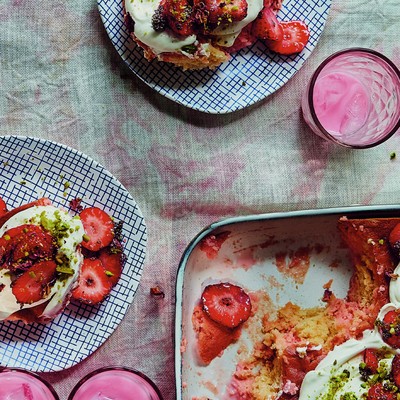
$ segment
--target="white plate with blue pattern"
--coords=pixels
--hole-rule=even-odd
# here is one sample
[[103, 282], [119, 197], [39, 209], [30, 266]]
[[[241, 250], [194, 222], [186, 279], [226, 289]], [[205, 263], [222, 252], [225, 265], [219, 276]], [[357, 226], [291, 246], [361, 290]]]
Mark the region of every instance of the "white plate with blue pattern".
[[41, 197], [47, 197], [57, 206], [69, 209], [71, 199], [82, 198], [82, 207], [97, 206], [108, 212], [118, 221], [124, 221], [122, 230], [127, 260], [121, 278], [107, 299], [99, 305], [91, 306], [73, 302], [52, 323], [25, 325], [21, 322], [0, 322], [0, 358], [2, 366], [18, 367], [37, 372], [59, 371], [71, 367], [86, 358], [105, 342], [122, 320], [135, 295], [141, 277], [146, 251], [147, 235], [145, 222], [138, 205], [121, 183], [99, 164], [82, 153], [60, 144], [42, 139], [19, 136], [2, 136], [0, 140], [0, 197], [4, 199], [9, 209], [25, 204]]
[[143, 57], [143, 51], [133, 43], [124, 24], [122, 0], [98, 0], [98, 7], [102, 21], [114, 47], [133, 72], [144, 82], [159, 93], [180, 104], [199, 111], [214, 114], [223, 114], [239, 110], [251, 105], [267, 97], [283, 86], [301, 67], [315, 47], [323, 31], [332, 0], [285, 0], [281, 9], [278, 14], [278, 20], [302, 20], [308, 25], [311, 34], [308, 44], [299, 55], [283, 56], [270, 52], [264, 44], [260, 41], [249, 47], [234, 54], [229, 62], [223, 64], [215, 70], [184, 71], [170, 64], [155, 61], [149, 62]]

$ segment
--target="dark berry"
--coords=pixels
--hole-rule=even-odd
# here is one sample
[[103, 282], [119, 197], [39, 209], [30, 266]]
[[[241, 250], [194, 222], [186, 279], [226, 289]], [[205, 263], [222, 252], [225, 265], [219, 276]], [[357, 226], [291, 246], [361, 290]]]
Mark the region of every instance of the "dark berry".
[[159, 5], [159, 6], [155, 11], [152, 17], [152, 26], [155, 31], [158, 32], [164, 31], [166, 27], [166, 20], [164, 12], [164, 8], [163, 5]]

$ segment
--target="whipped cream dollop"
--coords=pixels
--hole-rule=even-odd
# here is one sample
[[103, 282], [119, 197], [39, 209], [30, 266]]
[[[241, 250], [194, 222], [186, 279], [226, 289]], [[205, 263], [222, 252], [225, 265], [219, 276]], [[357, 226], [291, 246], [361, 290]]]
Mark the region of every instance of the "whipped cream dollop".
[[[380, 362], [388, 372], [391, 368], [391, 362], [396, 353], [400, 353], [400, 350], [390, 348], [383, 340], [377, 326], [375, 329], [364, 331], [363, 336], [360, 340], [351, 339], [340, 345], [335, 347], [318, 365], [316, 369], [307, 373], [301, 386], [299, 400], [340, 400], [347, 394], [351, 394], [360, 399], [366, 394], [368, 390], [365, 386], [365, 382], [362, 378], [359, 369], [360, 363], [363, 363], [363, 353], [366, 348], [377, 349], [385, 349], [385, 357]], [[390, 283], [389, 289], [390, 303], [383, 306], [378, 315], [378, 320], [383, 320], [384, 315], [391, 310], [396, 309], [400, 307], [400, 280], [397, 276], [400, 272], [400, 263], [396, 268]]]
[[[27, 224], [40, 225], [45, 229], [52, 233], [53, 237], [57, 243], [57, 252], [56, 256], [62, 257], [63, 261], [63, 267], [68, 269], [68, 274], [63, 276], [63, 280], [57, 280], [51, 288], [46, 298], [40, 300], [31, 304], [22, 304], [18, 303], [12, 291], [11, 284], [12, 282], [9, 269], [0, 269], [0, 284], [3, 288], [0, 292], [0, 320], [6, 319], [15, 312], [20, 310], [34, 307], [47, 301], [48, 303], [42, 314], [42, 317], [51, 319], [59, 313], [65, 305], [66, 298], [71, 291], [78, 277], [80, 268], [83, 258], [78, 246], [82, 241], [84, 230], [82, 223], [79, 217], [73, 217], [69, 215], [67, 211], [62, 210], [50, 205], [46, 206], [34, 206], [19, 212], [6, 221], [4, 225], [0, 227], [0, 237], [4, 235], [9, 229]], [[57, 227], [62, 227], [62, 235], [57, 235]]]
[[[134, 22], [134, 36], [141, 42], [150, 47], [155, 54], [179, 51], [185, 46], [197, 44], [197, 39], [196, 35], [192, 35], [185, 37], [179, 37], [168, 31], [157, 32], [153, 29], [152, 22], [152, 16], [162, 0], [125, 0], [125, 9]], [[243, 20], [218, 27], [213, 31], [210, 34], [220, 46], [228, 47], [232, 46], [235, 40], [240, 33], [242, 29], [255, 19], [263, 7], [263, 0], [247, 0], [248, 6], [247, 15]], [[205, 44], [204, 50], [206, 50], [207, 44]]]

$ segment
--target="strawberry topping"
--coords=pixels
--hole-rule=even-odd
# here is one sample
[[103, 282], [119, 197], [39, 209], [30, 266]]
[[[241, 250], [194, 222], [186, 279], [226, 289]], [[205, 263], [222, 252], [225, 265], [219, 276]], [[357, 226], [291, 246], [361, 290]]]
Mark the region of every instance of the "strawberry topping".
[[203, 12], [207, 19], [207, 23], [213, 27], [243, 20], [247, 15], [248, 4], [246, 0], [231, 0], [227, 1], [223, 0], [202, 0], [197, 2], [197, 9], [201, 8]]
[[228, 328], [235, 328], [247, 320], [251, 314], [252, 307], [250, 298], [244, 290], [238, 286], [228, 283], [220, 283], [218, 284], [210, 285], [205, 288], [202, 294], [201, 301], [204, 310], [211, 319]]
[[400, 389], [400, 355], [398, 354], [396, 354], [392, 361], [392, 365], [391, 372], [392, 378], [397, 388]]
[[108, 246], [114, 238], [114, 224], [110, 216], [104, 211], [96, 207], [90, 207], [85, 209], [79, 214], [87, 237], [82, 243], [82, 246], [92, 251], [97, 251], [104, 247]]
[[40, 226], [36, 225], [26, 224], [8, 230], [0, 239], [0, 266], [3, 268], [10, 269], [11, 271], [24, 270], [32, 266], [33, 263], [38, 260], [50, 259], [54, 256], [55, 248], [52, 236]]
[[161, 4], [162, 9], [168, 25], [172, 31], [181, 36], [188, 36], [194, 34], [194, 30], [192, 14], [193, 8], [188, 0], [164, 0]]
[[257, 17], [254, 21], [252, 25], [252, 32], [257, 38], [262, 39], [266, 39], [274, 41], [282, 41], [283, 37], [283, 30], [282, 26], [277, 19], [276, 15], [270, 7], [264, 7], [260, 12]]
[[367, 396], [367, 400], [395, 400], [397, 399], [397, 395], [386, 388], [385, 387], [382, 383], [377, 383], [372, 386], [369, 388]]
[[18, 302], [25, 304], [31, 304], [45, 298], [49, 292], [51, 284], [55, 279], [56, 275], [56, 265], [54, 261], [42, 261], [35, 264], [19, 276], [12, 284], [12, 291]]
[[113, 248], [106, 247], [108, 248], [103, 248], [100, 252], [98, 257], [102, 264], [107, 276], [108, 276], [112, 286], [116, 285], [121, 276], [123, 266], [125, 259], [124, 254], [120, 251], [116, 252]]
[[280, 26], [282, 27], [283, 31], [283, 35], [282, 39], [278, 40], [267, 40], [265, 41], [270, 50], [283, 55], [289, 55], [301, 52], [305, 47], [309, 39], [310, 34], [309, 30], [307, 26], [304, 22], [300, 21], [288, 21], [286, 22], [280, 22]]
[[73, 298], [87, 304], [97, 304], [104, 300], [109, 294], [112, 288], [112, 284], [109, 277], [106, 272], [102, 263], [99, 259], [84, 259], [81, 269], [78, 281], [78, 286], [72, 292], [72, 298]]
[[382, 338], [386, 343], [395, 348], [400, 348], [400, 309], [391, 310], [386, 313], [382, 321], [377, 321], [377, 325], [381, 334]]
[[365, 371], [369, 374], [374, 374], [377, 372], [379, 365], [379, 358], [376, 350], [375, 349], [367, 348], [369, 349], [365, 349], [363, 356], [364, 361], [365, 365]]

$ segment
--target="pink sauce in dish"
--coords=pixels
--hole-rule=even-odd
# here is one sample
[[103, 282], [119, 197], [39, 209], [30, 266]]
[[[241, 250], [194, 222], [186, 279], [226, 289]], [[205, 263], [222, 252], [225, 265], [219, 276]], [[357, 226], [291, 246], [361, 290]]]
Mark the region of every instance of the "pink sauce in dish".
[[138, 372], [122, 368], [105, 368], [90, 374], [79, 382], [70, 395], [69, 400], [129, 400], [133, 399], [138, 400], [162, 400], [161, 396], [158, 391], [148, 378]]
[[357, 132], [365, 123], [369, 114], [370, 104], [369, 96], [366, 88], [357, 78], [347, 73], [335, 72], [330, 72], [316, 81], [314, 89], [314, 94], [313, 98], [315, 111], [318, 118], [323, 127], [331, 134], [339, 139]]

